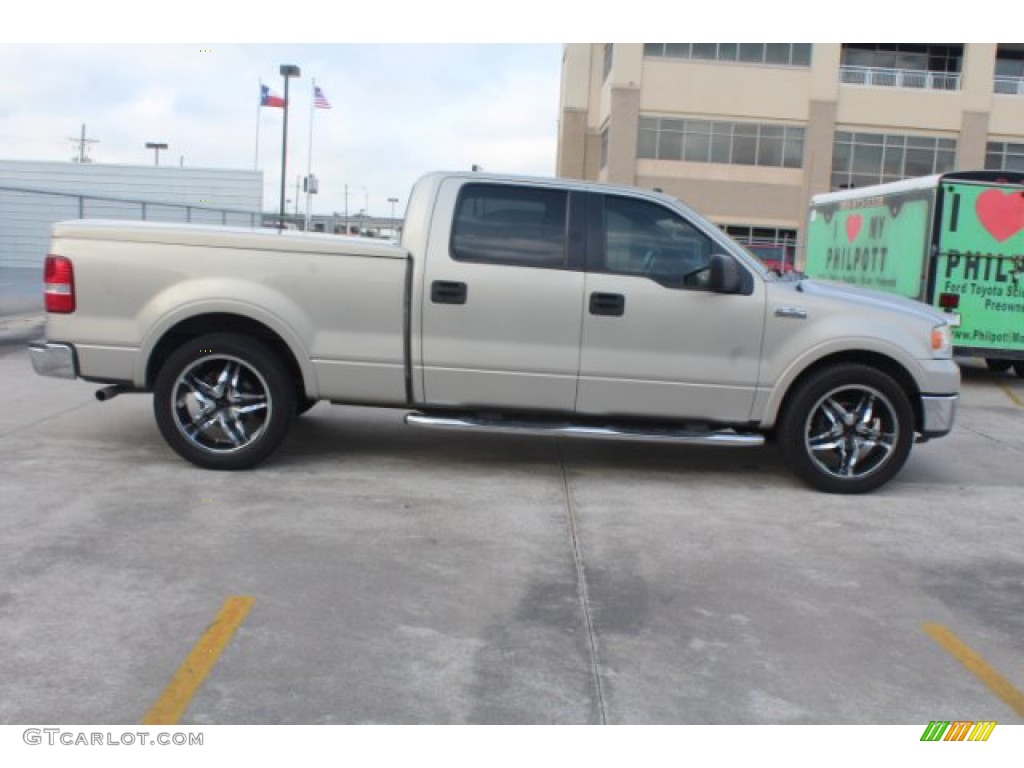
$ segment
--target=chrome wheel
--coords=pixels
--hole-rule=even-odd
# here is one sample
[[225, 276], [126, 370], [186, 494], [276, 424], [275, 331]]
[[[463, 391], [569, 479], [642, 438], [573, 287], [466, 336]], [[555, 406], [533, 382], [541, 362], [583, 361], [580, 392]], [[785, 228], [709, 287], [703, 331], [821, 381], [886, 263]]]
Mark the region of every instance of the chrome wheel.
[[204, 450], [219, 452], [232, 452], [242, 449], [260, 437], [272, 414], [272, 403], [268, 393], [268, 385], [261, 374], [238, 358], [221, 356], [201, 357], [182, 372], [175, 382], [172, 393], [175, 424], [185, 438]]
[[296, 413], [296, 393], [301, 387], [292, 377], [280, 353], [260, 340], [234, 333], [213, 333], [185, 342], [161, 365], [154, 386], [154, 410], [158, 426], [165, 440], [181, 456], [199, 466], [212, 469], [238, 470], [252, 467], [271, 455], [282, 442]]
[[913, 444], [915, 424], [913, 409], [908, 394], [889, 373], [862, 363], [840, 362], [811, 372], [795, 385], [779, 420], [776, 436], [784, 458], [793, 470], [814, 488], [831, 493], [864, 493], [877, 489], [893, 478], [905, 464]]
[[861, 386], [839, 387], [828, 393], [815, 404], [808, 416], [804, 431], [807, 452], [822, 471], [836, 478], [855, 478], [867, 476], [884, 466], [891, 456], [899, 438], [899, 422], [893, 406], [883, 394], [873, 388]]

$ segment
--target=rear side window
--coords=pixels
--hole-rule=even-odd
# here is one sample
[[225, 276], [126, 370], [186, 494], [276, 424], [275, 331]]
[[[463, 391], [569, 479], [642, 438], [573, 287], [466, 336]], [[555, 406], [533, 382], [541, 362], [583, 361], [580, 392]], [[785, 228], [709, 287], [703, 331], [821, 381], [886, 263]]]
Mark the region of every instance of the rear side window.
[[467, 184], [461, 191], [456, 207], [451, 246], [452, 256], [455, 260], [535, 267], [558, 268], [566, 267], [566, 226], [567, 194], [564, 190], [484, 184]]

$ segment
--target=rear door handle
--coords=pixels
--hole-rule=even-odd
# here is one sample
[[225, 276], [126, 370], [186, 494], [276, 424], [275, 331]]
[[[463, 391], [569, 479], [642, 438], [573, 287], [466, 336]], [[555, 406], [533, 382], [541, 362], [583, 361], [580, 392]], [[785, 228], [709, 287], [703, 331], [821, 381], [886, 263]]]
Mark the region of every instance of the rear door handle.
[[434, 281], [431, 285], [431, 299], [432, 303], [462, 305], [466, 303], [468, 291], [467, 285], [461, 282], [443, 281]]
[[621, 316], [624, 314], [625, 298], [622, 294], [593, 292], [590, 296], [589, 303], [589, 312], [594, 315], [613, 316]]

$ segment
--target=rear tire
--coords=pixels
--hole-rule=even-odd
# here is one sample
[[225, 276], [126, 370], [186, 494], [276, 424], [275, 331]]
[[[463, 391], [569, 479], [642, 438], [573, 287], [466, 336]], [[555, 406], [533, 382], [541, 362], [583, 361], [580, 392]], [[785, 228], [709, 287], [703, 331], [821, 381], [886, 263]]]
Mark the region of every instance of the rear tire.
[[894, 379], [880, 370], [857, 363], [835, 364], [817, 372], [796, 386], [781, 417], [777, 437], [784, 458], [792, 470], [812, 487], [830, 493], [858, 494], [873, 491], [891, 480], [906, 463], [914, 438], [914, 415], [908, 396]]
[[1005, 372], [1009, 370], [1012, 364], [1010, 360], [995, 358], [985, 358], [986, 365], [989, 370], [993, 372]]
[[159, 429], [167, 442], [180, 456], [203, 468], [229, 470], [247, 469], [264, 460], [280, 446], [296, 414], [295, 384], [287, 375], [288, 368], [272, 349], [260, 341], [240, 334], [213, 333], [186, 342], [171, 354], [157, 375], [154, 391], [154, 412]]
[[1024, 361], [1017, 360], [1013, 362], [1013, 367], [1015, 372], [1018, 377], [1024, 378]]

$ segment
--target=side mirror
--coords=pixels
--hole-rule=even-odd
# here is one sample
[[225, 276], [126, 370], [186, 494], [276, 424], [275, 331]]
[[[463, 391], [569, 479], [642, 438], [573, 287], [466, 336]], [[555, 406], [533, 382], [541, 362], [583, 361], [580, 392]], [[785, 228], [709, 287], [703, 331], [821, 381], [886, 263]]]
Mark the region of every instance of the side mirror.
[[725, 294], [737, 294], [742, 292], [742, 270], [733, 257], [719, 253], [711, 254], [710, 263], [710, 272], [709, 289], [713, 292]]

